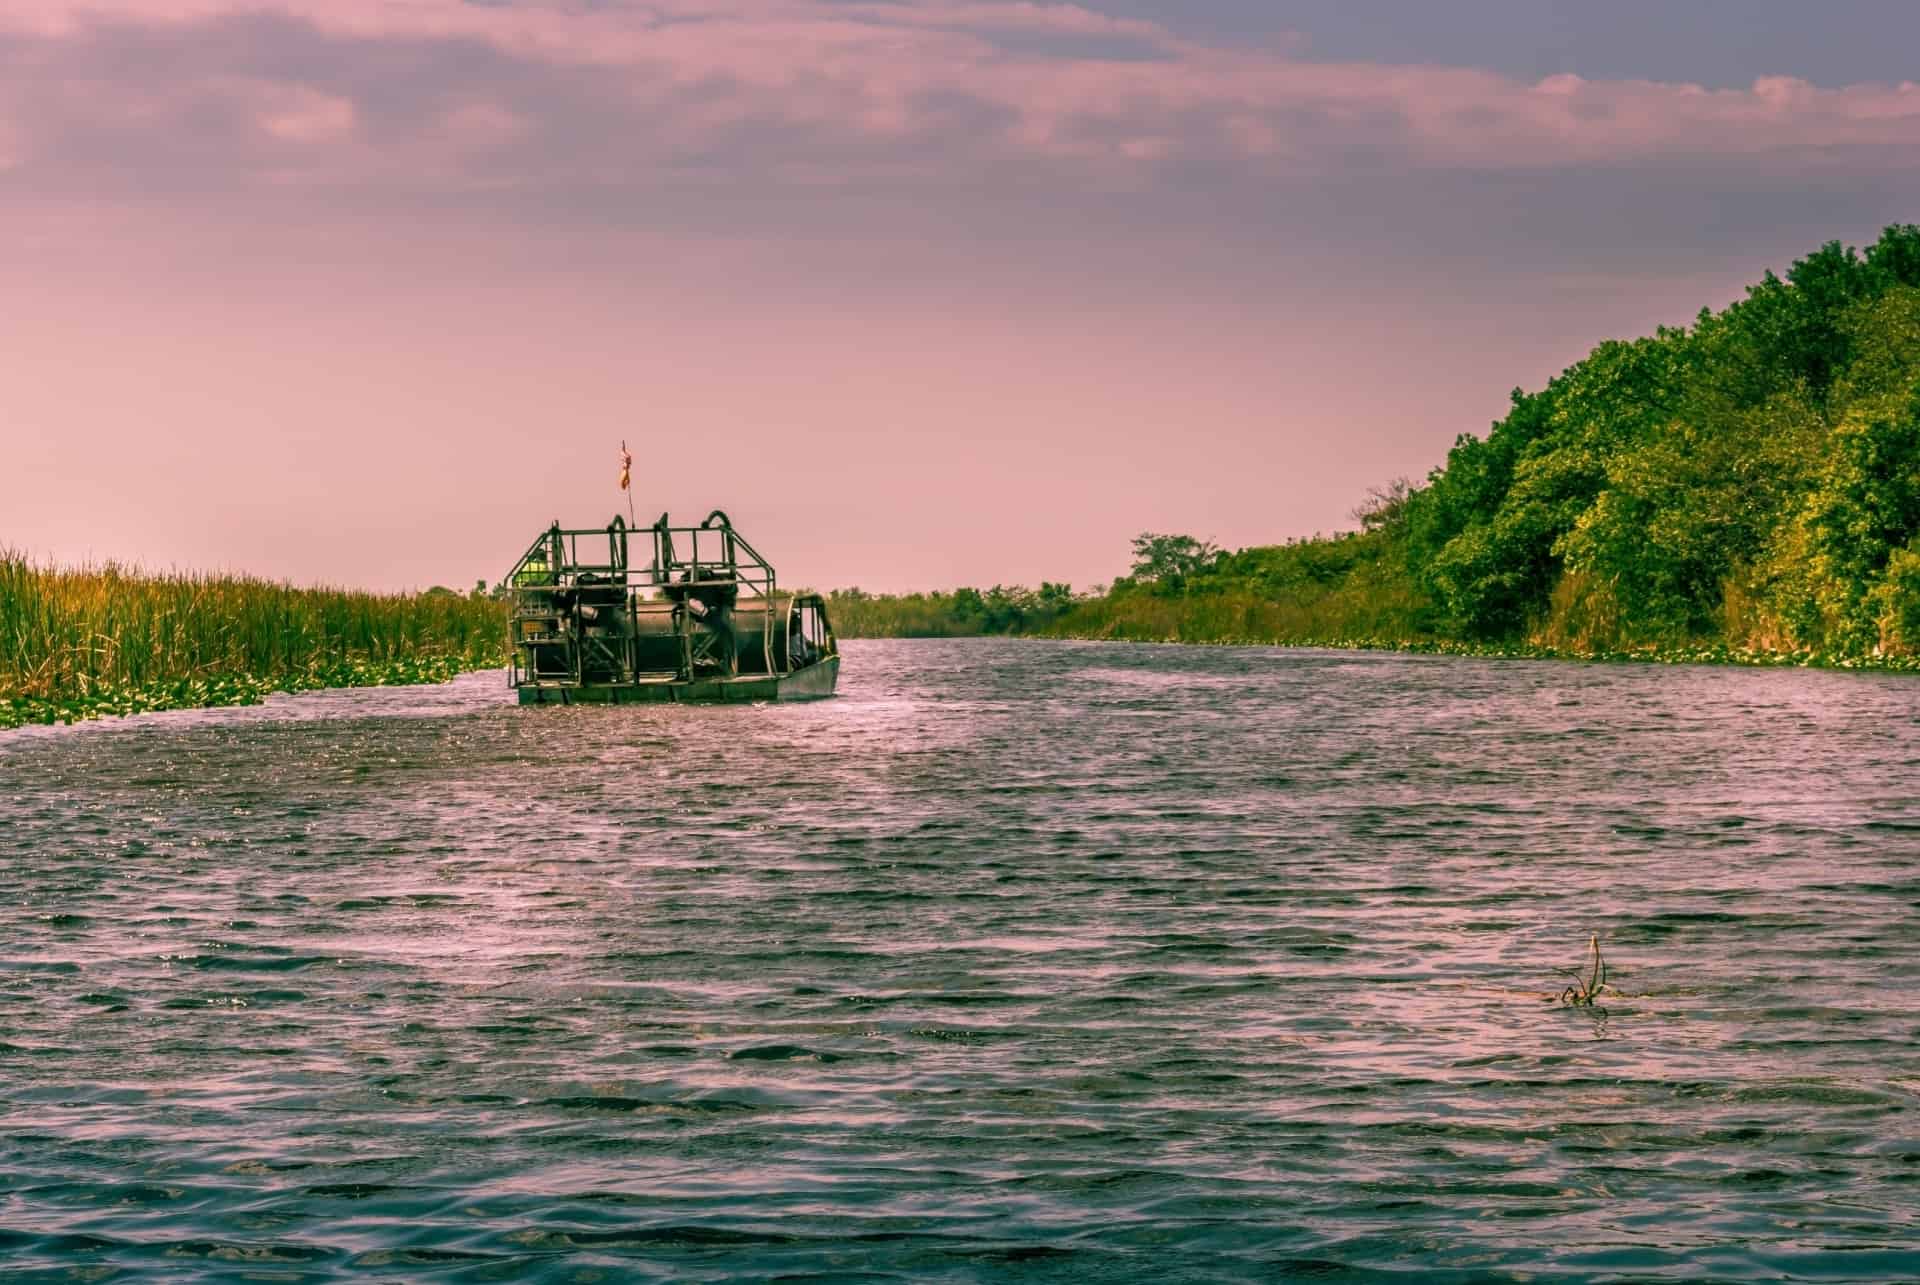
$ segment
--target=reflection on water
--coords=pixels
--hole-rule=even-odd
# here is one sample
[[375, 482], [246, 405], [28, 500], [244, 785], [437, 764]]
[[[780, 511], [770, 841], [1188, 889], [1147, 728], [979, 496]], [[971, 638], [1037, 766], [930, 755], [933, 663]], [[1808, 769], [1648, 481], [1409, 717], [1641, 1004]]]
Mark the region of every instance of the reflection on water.
[[[495, 674], [436, 688], [317, 693], [236, 709], [0, 736], [0, 1257], [22, 1274], [304, 1280], [373, 1273], [395, 1278], [1343, 1279], [1396, 1270], [1456, 1279], [1920, 1277], [1920, 798], [1920, 682], [1858, 675], [1594, 666], [1302, 652], [959, 641], [848, 644], [843, 697], [813, 706], [517, 710]], [[1597, 930], [1623, 993], [1592, 1012], [1548, 1004]]]

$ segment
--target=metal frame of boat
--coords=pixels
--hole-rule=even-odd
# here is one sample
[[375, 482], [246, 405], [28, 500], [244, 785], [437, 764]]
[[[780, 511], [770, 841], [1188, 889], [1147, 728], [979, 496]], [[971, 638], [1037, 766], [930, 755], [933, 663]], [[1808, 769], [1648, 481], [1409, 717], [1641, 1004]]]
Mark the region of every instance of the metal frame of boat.
[[[629, 527], [618, 515], [604, 528], [564, 529], [556, 522], [533, 541], [506, 577], [511, 599], [512, 656], [509, 677], [521, 703], [746, 702], [824, 698], [834, 694], [839, 666], [837, 644], [820, 594], [780, 592], [775, 570], [734, 528], [724, 512], [715, 509], [700, 526], [672, 526], [665, 514], [650, 528]], [[629, 548], [635, 539], [651, 542], [651, 559], [635, 572]]]

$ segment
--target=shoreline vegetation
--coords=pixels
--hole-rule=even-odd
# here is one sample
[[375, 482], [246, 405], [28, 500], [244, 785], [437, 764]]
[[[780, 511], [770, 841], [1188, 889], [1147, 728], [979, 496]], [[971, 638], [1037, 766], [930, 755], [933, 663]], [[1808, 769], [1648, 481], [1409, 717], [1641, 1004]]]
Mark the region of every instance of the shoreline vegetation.
[[1641, 339], [1605, 342], [1537, 392], [1513, 391], [1510, 412], [1482, 437], [1464, 434], [1422, 482], [1401, 478], [1373, 490], [1353, 513], [1359, 529], [1230, 552], [1185, 535], [1144, 534], [1134, 540], [1131, 571], [1108, 587], [1078, 595], [1065, 585], [884, 596], [844, 590], [829, 598], [836, 626], [846, 636], [900, 637], [993, 634], [1164, 642], [1317, 646], [1470, 655], [1806, 666], [1920, 672], [1920, 226], [1892, 226], [1864, 253], [1833, 241], [1793, 265], [1784, 278], [1768, 273], [1735, 304]]
[[506, 626], [502, 606], [490, 598], [436, 588], [419, 594], [389, 595], [321, 588], [303, 589], [241, 576], [142, 573], [111, 565], [73, 570], [40, 566], [0, 549], [0, 729], [166, 709], [255, 704], [273, 692], [446, 681], [463, 671], [505, 664]]

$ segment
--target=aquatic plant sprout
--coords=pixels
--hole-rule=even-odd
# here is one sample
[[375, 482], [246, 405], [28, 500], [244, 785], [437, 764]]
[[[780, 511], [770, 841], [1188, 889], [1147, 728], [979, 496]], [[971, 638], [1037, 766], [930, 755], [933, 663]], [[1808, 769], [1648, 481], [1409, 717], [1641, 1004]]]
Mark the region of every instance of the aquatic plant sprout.
[[1619, 993], [1607, 983], [1609, 969], [1603, 959], [1597, 933], [1590, 936], [1589, 951], [1586, 974], [1570, 969], [1553, 970], [1571, 979], [1569, 984], [1559, 992], [1556, 1001], [1565, 1006], [1592, 1007], [1601, 993]]

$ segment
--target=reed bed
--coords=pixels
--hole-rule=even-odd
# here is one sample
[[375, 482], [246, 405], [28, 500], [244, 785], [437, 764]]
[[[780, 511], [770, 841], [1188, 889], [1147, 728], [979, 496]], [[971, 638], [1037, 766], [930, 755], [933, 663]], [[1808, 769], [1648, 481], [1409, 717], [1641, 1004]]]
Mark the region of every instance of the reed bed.
[[955, 611], [951, 594], [914, 594], [898, 595], [830, 595], [829, 610], [836, 633], [844, 638], [912, 638], [978, 636], [987, 632], [984, 616], [962, 616]]
[[1415, 623], [1426, 603], [1409, 589], [1362, 585], [1330, 590], [1289, 590], [1270, 596], [1243, 591], [1170, 596], [1136, 593], [1080, 601], [1065, 615], [1038, 631], [1051, 636], [1175, 642], [1244, 642], [1311, 644], [1360, 638], [1411, 641], [1425, 637]]
[[76, 569], [49, 567], [0, 550], [0, 726], [182, 705], [245, 703], [273, 690], [443, 679], [463, 670], [504, 663], [506, 629], [503, 606], [489, 599], [448, 593], [380, 594], [328, 588], [305, 589], [249, 577], [184, 573], [150, 574], [110, 564]]

